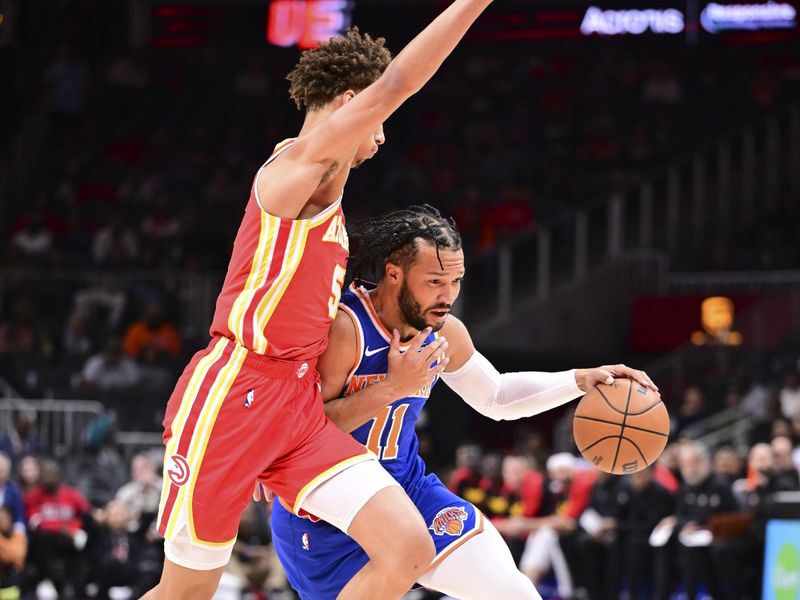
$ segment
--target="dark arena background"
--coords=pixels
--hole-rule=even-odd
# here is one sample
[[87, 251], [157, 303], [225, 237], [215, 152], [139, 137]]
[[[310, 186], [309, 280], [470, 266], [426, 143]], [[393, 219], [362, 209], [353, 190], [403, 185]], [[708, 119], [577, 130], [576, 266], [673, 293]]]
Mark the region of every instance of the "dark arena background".
[[[468, 274], [454, 311], [466, 322], [479, 349], [502, 371], [563, 369], [623, 363], [645, 369], [659, 386], [672, 421], [669, 445], [653, 470], [641, 477], [602, 477], [578, 455], [572, 436], [572, 404], [530, 419], [500, 423], [481, 417], [441, 384], [437, 386], [418, 425], [420, 449], [431, 470], [493, 520], [517, 560], [543, 526], [556, 531], [555, 544], [538, 550], [545, 560], [563, 554], [567, 564], [540, 574], [536, 585], [544, 598], [708, 598], [798, 600], [800, 589], [800, 3], [795, 0], [495, 0], [432, 81], [386, 123], [387, 143], [367, 168], [353, 172], [343, 200], [349, 221], [425, 201], [454, 217], [464, 238]], [[276, 143], [296, 133], [303, 119], [288, 97], [286, 76], [300, 52], [353, 25], [384, 38], [395, 53], [449, 3], [441, 0], [0, 0], [0, 228], [4, 233], [0, 271], [0, 598], [137, 598], [160, 577], [164, 546], [154, 529], [162, 472], [161, 420], [174, 383], [191, 354], [207, 344], [209, 323], [253, 177]], [[270, 544], [269, 505], [254, 502], [242, 517], [237, 544], [216, 598], [295, 599]], [[651, 532], [670, 514], [679, 518], [671, 539]], [[437, 594], [413, 589], [407, 598], [438, 598]]]

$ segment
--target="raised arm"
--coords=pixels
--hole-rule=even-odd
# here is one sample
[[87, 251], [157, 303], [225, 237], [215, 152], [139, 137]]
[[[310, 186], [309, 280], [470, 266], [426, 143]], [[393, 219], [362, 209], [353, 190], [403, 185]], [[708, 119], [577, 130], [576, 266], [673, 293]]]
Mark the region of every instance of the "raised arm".
[[[490, 4], [492, 0], [456, 0], [406, 46], [389, 65], [379, 79], [355, 96], [347, 96], [349, 101], [297, 140], [279, 159], [264, 169], [259, 190], [265, 210], [272, 212], [276, 207], [280, 216], [297, 215], [325, 177], [350, 161], [361, 143], [376, 131], [385, 120], [407, 99], [419, 90], [430, 79], [479, 15]], [[280, 199], [280, 206], [275, 207], [270, 199]]]

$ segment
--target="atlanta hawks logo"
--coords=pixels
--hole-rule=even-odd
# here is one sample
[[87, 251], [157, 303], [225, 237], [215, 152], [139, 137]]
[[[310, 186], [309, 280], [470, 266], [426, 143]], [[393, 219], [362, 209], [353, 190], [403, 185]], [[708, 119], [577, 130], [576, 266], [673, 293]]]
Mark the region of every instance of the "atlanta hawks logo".
[[169, 478], [173, 484], [179, 487], [183, 486], [188, 482], [190, 474], [190, 469], [187, 460], [182, 456], [178, 454], [174, 454], [168, 458], [168, 462], [166, 471]]
[[445, 534], [455, 537], [459, 536], [463, 532], [464, 526], [464, 521], [469, 517], [463, 506], [461, 507], [448, 507], [438, 512], [429, 527], [437, 536], [441, 536]]

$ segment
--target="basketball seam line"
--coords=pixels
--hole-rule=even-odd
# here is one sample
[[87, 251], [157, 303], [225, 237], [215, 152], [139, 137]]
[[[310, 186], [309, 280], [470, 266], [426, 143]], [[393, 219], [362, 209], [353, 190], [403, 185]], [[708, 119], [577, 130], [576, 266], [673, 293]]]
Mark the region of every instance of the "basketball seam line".
[[598, 384], [597, 386], [596, 384], [595, 388], [601, 396], [611, 409], [620, 414], [625, 414], [625, 412], [621, 411], [612, 404], [603, 393]]
[[638, 444], [629, 438], [626, 437], [625, 439], [636, 448], [636, 449], [639, 453], [645, 463], [649, 463], [647, 459], [639, 447]]
[[632, 391], [632, 380], [629, 380], [629, 388], [627, 397], [626, 402], [626, 407], [620, 432], [619, 439], [616, 451], [611, 470], [614, 471], [618, 457], [624, 432], [626, 422], [628, 414], [628, 410], [630, 403], [630, 399]]
[[608, 435], [601, 438], [593, 442], [588, 446], [580, 450], [581, 453], [587, 451], [599, 443], [605, 440], [615, 438], [620, 438], [623, 437], [619, 434], [612, 435]]
[[659, 405], [662, 401], [659, 399], [651, 405], [639, 412], [633, 413], [626, 413], [632, 416], [639, 416], [648, 412]]
[[[575, 415], [575, 419], [584, 419], [621, 427], [622, 423], [615, 422], [597, 418], [580, 415]], [[627, 425], [625, 427], [665, 437], [669, 437], [669, 434], [656, 431], [640, 427], [631, 425]], [[637, 414], [632, 416], [638, 416]]]

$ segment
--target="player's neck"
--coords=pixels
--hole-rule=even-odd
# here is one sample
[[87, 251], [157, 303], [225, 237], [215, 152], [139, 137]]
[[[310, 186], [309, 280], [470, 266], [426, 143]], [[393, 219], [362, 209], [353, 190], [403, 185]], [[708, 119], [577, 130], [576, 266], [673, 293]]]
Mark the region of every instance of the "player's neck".
[[305, 135], [331, 116], [336, 109], [333, 105], [329, 105], [312, 111], [307, 111], [298, 137]]
[[379, 284], [376, 288], [369, 293], [372, 304], [381, 322], [390, 333], [395, 329], [399, 330], [401, 341], [409, 339], [419, 332], [404, 321], [399, 305], [390, 290]]

